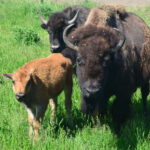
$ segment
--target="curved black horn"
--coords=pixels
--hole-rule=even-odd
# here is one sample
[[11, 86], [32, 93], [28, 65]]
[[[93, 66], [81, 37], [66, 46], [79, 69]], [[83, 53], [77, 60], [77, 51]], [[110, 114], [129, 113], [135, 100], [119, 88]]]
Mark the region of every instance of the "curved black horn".
[[66, 45], [70, 48], [76, 51], [78, 51], [79, 48], [71, 43], [67, 38], [67, 33], [68, 29], [72, 27], [74, 24], [71, 24], [67, 26], [64, 30], [63, 35], [63, 39]]
[[41, 13], [40, 10], [38, 12], [40, 17], [40, 21], [41, 20], [43, 24], [47, 25], [48, 21], [44, 19], [44, 18]]
[[119, 29], [115, 28], [112, 28], [119, 33], [121, 35], [121, 39], [117, 45], [115, 49], [115, 51], [116, 51], [120, 50], [123, 46], [125, 42], [125, 36]]
[[68, 24], [73, 24], [76, 20], [78, 16], [79, 10], [78, 10], [74, 17], [70, 20], [69, 19]]

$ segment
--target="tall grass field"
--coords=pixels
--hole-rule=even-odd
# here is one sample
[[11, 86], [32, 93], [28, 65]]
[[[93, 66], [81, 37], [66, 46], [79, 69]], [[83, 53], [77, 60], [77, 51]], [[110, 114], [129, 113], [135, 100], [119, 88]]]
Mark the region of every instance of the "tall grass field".
[[[122, 128], [120, 136], [115, 136], [113, 124], [110, 115], [106, 116], [103, 124], [100, 123], [96, 126], [94, 126], [93, 120], [83, 115], [80, 110], [81, 95], [76, 76], [73, 75], [73, 80], [74, 82], [72, 100], [73, 102], [72, 113], [74, 124], [72, 128], [69, 127], [65, 109], [64, 94], [62, 92], [58, 99], [58, 106], [56, 114], [56, 119], [54, 125], [50, 125], [49, 123], [51, 112], [49, 105], [44, 118], [44, 119], [40, 128], [39, 140], [36, 142], [28, 138], [28, 126], [27, 113], [23, 105], [18, 103], [13, 92], [11, 81], [3, 78], [1, 73], [13, 73], [18, 68], [27, 62], [32, 60], [50, 55], [50, 47], [48, 33], [40, 27], [41, 23], [37, 11], [38, 13], [39, 8], [47, 20], [50, 14], [63, 9], [69, 6], [69, 4], [63, 3], [62, 4], [53, 2], [52, 1], [46, 2], [42, 0], [38, 2], [34, 0], [26, 1], [28, 0], [0, 0], [0, 150], [74, 150], [150, 150], [150, 118], [144, 117], [142, 109], [142, 101], [140, 89], [139, 89], [132, 95], [131, 116]], [[127, 10], [133, 12], [142, 17], [150, 27], [150, 5], [143, 7], [136, 7], [138, 8], [127, 7]], [[91, 8], [100, 5], [86, 0], [80, 3], [79, 5], [86, 6]], [[150, 113], [150, 97], [148, 97], [148, 107]], [[113, 100], [113, 96], [108, 104], [110, 108]]]

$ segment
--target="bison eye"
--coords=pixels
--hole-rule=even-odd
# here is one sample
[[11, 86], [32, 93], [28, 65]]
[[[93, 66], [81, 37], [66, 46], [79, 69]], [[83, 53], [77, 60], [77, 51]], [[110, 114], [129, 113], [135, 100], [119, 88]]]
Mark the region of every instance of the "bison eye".
[[79, 57], [77, 57], [77, 62], [79, 66], [80, 66], [85, 64], [84, 60]]
[[51, 35], [54, 33], [50, 30], [48, 30], [48, 33]]

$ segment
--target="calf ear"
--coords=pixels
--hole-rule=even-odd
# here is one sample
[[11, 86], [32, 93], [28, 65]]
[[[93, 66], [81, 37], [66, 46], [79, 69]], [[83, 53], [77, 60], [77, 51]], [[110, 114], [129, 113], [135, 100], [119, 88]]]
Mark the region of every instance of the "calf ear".
[[32, 73], [30, 73], [29, 76], [30, 76], [29, 80], [27, 84], [28, 86], [32, 84], [33, 78]]
[[29, 74], [30, 78], [29, 81], [33, 81], [33, 74], [31, 73]]
[[47, 29], [47, 25], [45, 24], [41, 24], [41, 28], [45, 29], [46, 30]]
[[34, 78], [33, 77], [32, 73], [28, 74], [30, 75], [30, 79]]
[[12, 79], [13, 74], [9, 73], [4, 73], [2, 74], [5, 78]]

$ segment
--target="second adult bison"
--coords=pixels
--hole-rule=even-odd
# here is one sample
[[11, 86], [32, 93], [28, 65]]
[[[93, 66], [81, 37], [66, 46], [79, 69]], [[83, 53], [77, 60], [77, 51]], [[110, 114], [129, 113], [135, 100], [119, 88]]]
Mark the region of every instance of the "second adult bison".
[[42, 22], [41, 27], [47, 31], [49, 35], [49, 40], [51, 45], [50, 50], [51, 48], [51, 52], [60, 52], [66, 48], [66, 46], [63, 40], [63, 31], [64, 29], [68, 24], [75, 23], [74, 29], [75, 28], [79, 27], [79, 26], [84, 24], [87, 18], [90, 11], [90, 9], [86, 7], [80, 6], [72, 6], [74, 7], [69, 7], [60, 12], [53, 13], [49, 18], [49, 20], [45, 20], [43, 16], [40, 13], [40, 18]]

